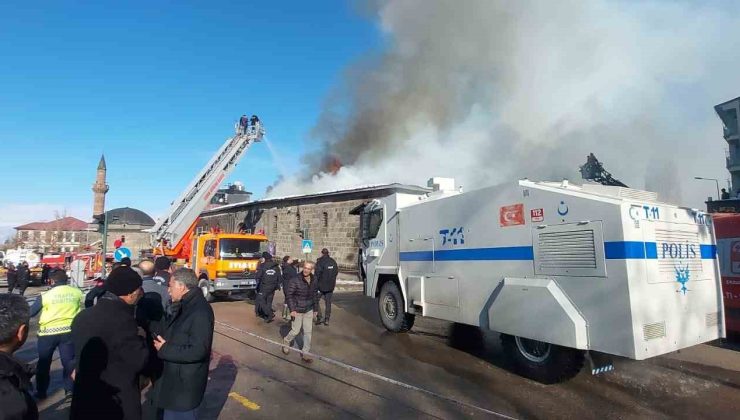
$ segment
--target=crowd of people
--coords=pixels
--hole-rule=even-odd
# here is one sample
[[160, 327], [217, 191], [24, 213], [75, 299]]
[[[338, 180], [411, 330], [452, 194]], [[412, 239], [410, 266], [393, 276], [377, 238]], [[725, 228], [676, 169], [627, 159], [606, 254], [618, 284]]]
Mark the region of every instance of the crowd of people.
[[[197, 286], [198, 278], [192, 270], [185, 268], [172, 269], [168, 259], [161, 257], [154, 262], [146, 260], [133, 267], [129, 259], [117, 263], [103, 283], [85, 297], [79, 288], [69, 285], [66, 271], [56, 270], [50, 273], [51, 289], [37, 298], [30, 308], [24, 297], [11, 293], [0, 295], [0, 419], [38, 419], [37, 402], [47, 397], [52, 356], [55, 350], [59, 352], [62, 366], [62, 379], [66, 397], [70, 399], [71, 419], [109, 418], [114, 419], [194, 419], [204, 394], [208, 376], [214, 321], [213, 311]], [[30, 319], [39, 315], [37, 347], [39, 359], [34, 369], [14, 358], [12, 354], [23, 345], [28, 336]], [[145, 404], [141, 404], [143, 390], [148, 390]], [[31, 379], [34, 375], [36, 384], [34, 393]]]
[[[51, 288], [37, 298], [30, 307], [22, 295], [10, 293], [0, 295], [0, 419], [38, 419], [37, 402], [47, 398], [53, 353], [58, 350], [62, 367], [62, 380], [65, 396], [71, 403], [71, 419], [109, 418], [114, 419], [194, 419], [204, 396], [207, 382], [214, 327], [214, 314], [198, 286], [198, 275], [187, 267], [174, 269], [168, 258], [160, 257], [154, 261], [144, 260], [135, 266], [126, 258], [114, 265], [108, 277], [85, 294], [70, 283], [65, 270], [49, 270], [48, 277]], [[275, 319], [273, 304], [275, 292], [282, 289], [285, 298], [282, 318], [291, 324], [290, 332], [284, 337], [283, 353], [289, 354], [294, 339], [302, 332], [301, 359], [309, 364], [313, 324], [329, 325], [331, 314], [331, 299], [339, 269], [327, 249], [323, 249], [321, 258], [315, 263], [307, 261], [300, 264], [286, 255], [278, 264], [268, 252], [264, 252], [256, 273], [257, 284], [255, 310], [258, 317], [269, 323]], [[37, 315], [38, 319], [37, 348], [39, 359], [34, 369], [12, 356], [25, 342], [29, 334], [30, 320]], [[325, 304], [323, 313], [319, 302], [323, 298]], [[142, 392], [146, 393], [146, 402], [142, 404]], [[35, 388], [31, 383], [35, 374]], [[19, 284], [16, 276], [13, 285]]]

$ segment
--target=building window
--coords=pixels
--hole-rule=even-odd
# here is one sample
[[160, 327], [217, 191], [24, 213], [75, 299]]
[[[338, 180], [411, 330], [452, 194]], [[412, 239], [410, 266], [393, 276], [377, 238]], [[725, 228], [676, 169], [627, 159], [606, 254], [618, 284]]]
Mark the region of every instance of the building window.
[[301, 218], [300, 213], [297, 212], [296, 215], [296, 230], [300, 230], [301, 226]]
[[328, 221], [329, 215], [328, 217], [328, 212], [323, 212], [323, 226], [324, 228], [328, 228]]
[[274, 218], [273, 228], [276, 233], [278, 230], [278, 215], [275, 215]]

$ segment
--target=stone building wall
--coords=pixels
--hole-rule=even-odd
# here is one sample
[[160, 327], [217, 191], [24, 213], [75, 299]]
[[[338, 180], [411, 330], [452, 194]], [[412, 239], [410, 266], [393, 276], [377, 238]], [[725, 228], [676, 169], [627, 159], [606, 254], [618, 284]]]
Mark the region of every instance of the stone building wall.
[[[151, 241], [151, 233], [142, 231], [151, 227], [149, 226], [135, 225], [109, 225], [108, 231], [107, 246], [108, 253], [114, 251], [114, 242], [121, 237], [121, 235], [125, 236], [125, 242], [123, 246], [130, 249], [132, 253], [132, 259], [135, 261], [139, 260], [142, 250], [147, 250], [152, 248]], [[98, 237], [98, 238], [102, 237], [102, 234]]]
[[268, 199], [214, 209], [202, 214], [197, 228], [206, 231], [217, 227], [225, 232], [238, 232], [241, 226], [248, 232], [256, 233], [263, 232], [267, 235], [269, 241], [275, 243], [275, 253], [278, 258], [288, 255], [294, 258], [305, 258], [301, 251], [302, 239], [313, 239], [313, 250], [307, 257], [315, 261], [324, 247], [330, 250], [332, 256], [343, 271], [356, 271], [357, 257], [360, 244], [360, 216], [348, 214], [353, 209], [370, 200], [388, 196], [394, 193], [427, 194], [431, 189], [411, 185], [397, 184], [388, 184], [375, 186], [359, 187], [355, 189], [273, 199]]
[[330, 250], [332, 256], [343, 270], [356, 270], [357, 253], [359, 246], [359, 217], [348, 214], [351, 210], [367, 200], [362, 198], [342, 199], [311, 198], [304, 200], [293, 200], [251, 203], [248, 207], [227, 213], [201, 216], [200, 227], [206, 230], [216, 227], [228, 232], [236, 232], [241, 222], [249, 232], [264, 232], [271, 242], [275, 243], [275, 252], [278, 257], [289, 255], [294, 258], [305, 258], [301, 248], [303, 238], [301, 233], [305, 233], [305, 239], [313, 239], [313, 251], [306, 258], [316, 260], [324, 247]]

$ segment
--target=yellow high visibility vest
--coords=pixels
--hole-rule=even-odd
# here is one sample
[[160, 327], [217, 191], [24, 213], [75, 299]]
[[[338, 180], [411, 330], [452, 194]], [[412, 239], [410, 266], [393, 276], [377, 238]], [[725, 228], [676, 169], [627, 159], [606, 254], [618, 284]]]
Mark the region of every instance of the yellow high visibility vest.
[[82, 304], [84, 296], [81, 290], [75, 287], [67, 285], [60, 285], [53, 288], [42, 295], [42, 308], [39, 323], [38, 336], [63, 334], [71, 332], [71, 325], [75, 317], [83, 308]]

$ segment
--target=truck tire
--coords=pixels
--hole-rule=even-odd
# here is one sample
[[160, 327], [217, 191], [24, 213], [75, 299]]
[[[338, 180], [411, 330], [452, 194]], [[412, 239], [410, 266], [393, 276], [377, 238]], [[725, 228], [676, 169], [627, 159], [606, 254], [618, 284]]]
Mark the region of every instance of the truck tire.
[[517, 373], [523, 376], [545, 384], [551, 384], [565, 381], [577, 375], [584, 365], [584, 351], [570, 348], [501, 333], [501, 340], [505, 355]]
[[211, 302], [214, 300], [214, 296], [210, 292], [209, 284], [209, 280], [205, 279], [201, 279], [198, 286], [203, 294], [207, 302]]
[[415, 316], [405, 312], [404, 301], [400, 290], [397, 284], [393, 281], [388, 281], [382, 286], [378, 301], [378, 305], [379, 313], [383, 326], [388, 330], [392, 332], [405, 332], [410, 330], [414, 324]]

